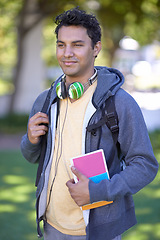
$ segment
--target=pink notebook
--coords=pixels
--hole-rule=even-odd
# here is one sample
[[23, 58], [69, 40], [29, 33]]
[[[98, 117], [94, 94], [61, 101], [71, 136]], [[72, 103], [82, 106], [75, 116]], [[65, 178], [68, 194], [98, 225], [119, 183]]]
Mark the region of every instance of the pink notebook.
[[[105, 159], [104, 153], [102, 149], [90, 153], [79, 156], [76, 157], [71, 159], [71, 164], [83, 174], [93, 181], [93, 182], [98, 183], [102, 180], [107, 179], [109, 179], [109, 175], [108, 170]], [[99, 202], [98, 202], [82, 206], [82, 210], [92, 209], [93, 208], [98, 207], [112, 203], [114, 201], [101, 201]], [[74, 178], [76, 183], [78, 181], [75, 175]]]

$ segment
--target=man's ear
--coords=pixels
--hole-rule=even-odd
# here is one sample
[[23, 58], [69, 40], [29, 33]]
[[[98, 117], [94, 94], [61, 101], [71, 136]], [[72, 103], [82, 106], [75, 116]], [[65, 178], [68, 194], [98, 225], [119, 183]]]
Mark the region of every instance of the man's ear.
[[100, 52], [102, 47], [101, 42], [102, 41], [99, 41], [95, 44], [94, 49], [94, 56], [97, 57], [99, 53]]

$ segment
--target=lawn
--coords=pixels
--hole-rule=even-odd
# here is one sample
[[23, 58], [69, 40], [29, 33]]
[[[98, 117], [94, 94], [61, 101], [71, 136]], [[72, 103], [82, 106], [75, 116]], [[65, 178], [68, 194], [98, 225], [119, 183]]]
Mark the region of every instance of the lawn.
[[[136, 213], [138, 224], [129, 230], [124, 234], [123, 235], [123, 240], [159, 240], [160, 238], [160, 188], [159, 184], [160, 174], [160, 169], [154, 181], [135, 195], [134, 197], [135, 203]], [[160, 130], [157, 131], [150, 134], [150, 137], [155, 155], [160, 165]]]
[[37, 239], [36, 227], [35, 220], [35, 213], [34, 209], [35, 203], [35, 189], [34, 185], [36, 170], [36, 165], [29, 164], [27, 161], [26, 162], [19, 151], [0, 151], [0, 161], [1, 165], [0, 170], [0, 229], [0, 239], [7, 240], [32, 240]]
[[[0, 170], [0, 239], [7, 240], [36, 240], [37, 238], [35, 218], [35, 190], [34, 184], [36, 172], [36, 165], [29, 164], [21, 155], [20, 151], [11, 151], [0, 151], [0, 161], [1, 165]], [[159, 183], [160, 171], [154, 181], [134, 196], [138, 224], [134, 227], [126, 232], [123, 236], [123, 240], [156, 240], [160, 239], [160, 192]], [[150, 135], [155, 154], [160, 164], [160, 130]]]

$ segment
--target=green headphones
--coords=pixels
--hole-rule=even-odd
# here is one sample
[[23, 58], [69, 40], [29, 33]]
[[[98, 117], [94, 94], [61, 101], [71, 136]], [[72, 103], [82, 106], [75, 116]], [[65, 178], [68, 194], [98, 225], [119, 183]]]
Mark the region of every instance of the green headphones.
[[73, 82], [73, 83], [69, 85], [68, 89], [66, 89], [65, 80], [66, 76], [64, 75], [62, 76], [61, 81], [57, 84], [56, 89], [57, 96], [61, 99], [63, 99], [67, 98], [67, 96], [71, 98], [72, 99], [78, 99], [83, 95], [85, 87], [88, 85], [89, 85], [89, 86], [93, 84], [93, 83], [96, 79], [97, 75], [97, 71], [95, 68], [95, 72], [93, 76], [89, 79], [88, 80], [86, 84], [84, 85], [83, 85], [79, 82]]

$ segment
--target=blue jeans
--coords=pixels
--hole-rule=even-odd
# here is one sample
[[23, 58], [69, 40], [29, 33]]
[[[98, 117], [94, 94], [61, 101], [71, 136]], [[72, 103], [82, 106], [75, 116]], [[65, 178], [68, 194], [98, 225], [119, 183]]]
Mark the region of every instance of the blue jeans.
[[[76, 236], [64, 234], [60, 232], [54, 228], [49, 224], [46, 222], [44, 222], [44, 240], [86, 240], [86, 236]], [[121, 236], [117, 236], [117, 237], [112, 240], [121, 240]]]

